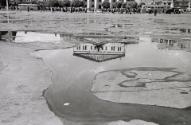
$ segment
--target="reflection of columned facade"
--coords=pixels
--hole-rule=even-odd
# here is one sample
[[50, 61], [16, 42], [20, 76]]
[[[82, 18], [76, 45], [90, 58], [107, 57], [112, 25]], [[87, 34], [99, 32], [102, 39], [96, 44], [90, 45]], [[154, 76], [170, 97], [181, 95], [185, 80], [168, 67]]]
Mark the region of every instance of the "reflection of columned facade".
[[108, 60], [124, 57], [125, 55], [125, 45], [121, 43], [109, 43], [101, 45], [96, 45], [89, 43], [84, 43], [86, 44], [81, 44], [77, 46], [73, 49], [73, 55], [87, 59], [92, 60], [98, 62], [106, 61]]
[[84, 44], [86, 43], [82, 44], [81, 44], [75, 47], [74, 50], [75, 53], [83, 53], [98, 54], [114, 54], [112, 55], [117, 54], [124, 54], [125, 49], [124, 44], [120, 43], [109, 43], [101, 45], [96, 45], [89, 43]]

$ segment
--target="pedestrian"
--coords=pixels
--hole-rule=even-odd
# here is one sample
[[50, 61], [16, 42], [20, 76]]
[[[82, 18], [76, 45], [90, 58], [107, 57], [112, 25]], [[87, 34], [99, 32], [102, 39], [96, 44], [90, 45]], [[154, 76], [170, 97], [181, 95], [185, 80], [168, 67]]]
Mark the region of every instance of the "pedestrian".
[[154, 9], [154, 16], [158, 15], [157, 14], [157, 9]]
[[27, 10], [29, 13], [30, 9], [29, 6], [27, 6]]

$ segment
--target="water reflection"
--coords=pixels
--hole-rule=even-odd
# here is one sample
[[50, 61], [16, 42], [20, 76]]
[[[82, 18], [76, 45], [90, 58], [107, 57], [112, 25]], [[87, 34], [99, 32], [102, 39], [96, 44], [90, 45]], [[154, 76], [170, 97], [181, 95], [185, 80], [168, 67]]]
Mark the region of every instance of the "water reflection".
[[191, 33], [191, 29], [185, 29], [183, 28], [179, 30], [183, 33]]
[[84, 43], [86, 44], [81, 44], [77, 46], [73, 49], [73, 55], [76, 56], [88, 59], [93, 61], [100, 62], [109, 60], [123, 57], [125, 56], [125, 44], [121, 43], [110, 43], [102, 44], [98, 45], [89, 43]]
[[153, 39], [153, 42], [155, 42], [159, 43], [158, 46], [159, 49], [163, 49], [176, 50], [180, 50], [191, 51], [191, 38], [179, 38], [168, 37], [164, 38], [161, 38]]
[[[141, 41], [139, 44], [125, 45], [125, 56], [120, 59], [115, 59], [108, 61], [103, 61], [99, 63], [78, 57], [79, 56], [73, 56], [74, 52], [81, 55], [81, 52], [90, 54], [99, 53], [104, 53], [105, 44], [91, 45], [93, 44], [82, 44], [73, 49], [46, 51], [37, 52], [38, 56], [43, 57], [45, 62], [51, 69], [53, 73], [52, 81], [53, 83], [46, 91], [44, 95], [50, 108], [56, 115], [60, 117], [65, 125], [102, 125], [125, 124], [134, 125], [137, 123], [130, 123], [127, 121], [134, 119], [140, 119], [145, 121], [157, 123], [163, 125], [178, 125], [182, 124], [189, 125], [191, 124], [190, 114], [190, 110], [186, 109], [177, 109], [180, 108], [184, 108], [190, 106], [190, 99], [191, 93], [190, 89], [191, 65], [190, 66], [191, 58], [191, 54], [183, 51], [163, 51], [156, 47], [156, 43], [152, 42], [150, 37], [141, 37]], [[117, 51], [117, 47], [124, 46], [120, 44], [115, 48]], [[114, 43], [108, 43], [107, 47], [111, 45]], [[104, 89], [113, 91], [102, 91]], [[126, 122], [117, 122], [121, 120]], [[121, 83], [117, 85], [113, 83]], [[164, 108], [166, 107], [174, 107], [172, 108]], [[90, 51], [92, 45], [92, 51]]]
[[183, 33], [186, 34], [184, 33], [189, 34], [191, 33], [191, 29], [187, 28], [173, 28], [170, 30], [179, 31], [181, 32], [179, 33]]
[[55, 43], [59, 43], [63, 41], [70, 41], [70, 42], [74, 41], [74, 39], [71, 35], [55, 33], [38, 32], [28, 31], [0, 31], [0, 40], [9, 41], [19, 43], [24, 43], [39, 42], [43, 42], [47, 43], [48, 42]]
[[0, 40], [13, 42], [18, 43], [57, 43], [66, 43], [64, 42], [73, 43], [78, 43], [80, 42], [85, 43], [89, 42], [90, 43], [94, 43], [96, 44], [102, 42], [100, 43], [105, 43], [105, 44], [110, 41], [111, 42], [120, 42], [126, 44], [137, 44], [138, 38], [134, 36], [114, 36], [106, 34], [100, 33], [91, 33], [73, 34], [55, 33], [44, 32], [36, 31], [0, 31]]
[[15, 40], [17, 33], [16, 31], [0, 31], [0, 40], [6, 41], [9, 40], [10, 41]]
[[82, 35], [87, 36], [104, 36], [109, 34], [103, 33], [98, 33], [100, 32], [94, 33], [95, 32], [91, 32], [87, 33], [81, 33], [77, 35], [81, 35], [82, 37]]
[[55, 32], [55, 34], [51, 33], [35, 32], [29, 32], [19, 31], [18, 33], [17, 31], [17, 35], [16, 38], [14, 42], [19, 43], [19, 42], [23, 43], [30, 42], [55, 42], [53, 43], [57, 42], [60, 42], [61, 40], [60, 34], [56, 34]]

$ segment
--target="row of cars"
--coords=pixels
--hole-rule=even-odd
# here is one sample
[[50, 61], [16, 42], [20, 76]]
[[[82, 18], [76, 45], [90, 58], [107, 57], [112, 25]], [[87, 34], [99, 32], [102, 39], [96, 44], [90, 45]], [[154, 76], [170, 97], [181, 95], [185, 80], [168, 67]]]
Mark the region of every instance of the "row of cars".
[[179, 8], [181, 7], [175, 7], [177, 8], [173, 7], [175, 8], [171, 8], [166, 11], [166, 14], [172, 14], [172, 13], [176, 14], [180, 14], [185, 12], [186, 10]]
[[157, 7], [151, 6], [153, 7], [147, 7], [145, 12], [148, 13], [152, 13], [156, 12], [159, 13], [174, 14], [179, 14], [187, 12], [189, 12], [187, 13], [191, 12], [191, 8], [183, 9], [181, 7], [177, 7], [169, 8], [162, 6]]

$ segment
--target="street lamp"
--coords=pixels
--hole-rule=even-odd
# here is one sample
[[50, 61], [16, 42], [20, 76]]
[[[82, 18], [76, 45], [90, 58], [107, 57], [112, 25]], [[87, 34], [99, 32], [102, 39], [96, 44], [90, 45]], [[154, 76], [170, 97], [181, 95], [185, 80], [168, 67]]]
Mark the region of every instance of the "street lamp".
[[7, 21], [9, 24], [9, 2], [10, 1], [6, 0], [6, 4], [7, 16]]
[[8, 0], [6, 0], [6, 8], [7, 12], [9, 8], [9, 4]]
[[174, 0], [171, 0], [170, 8], [173, 8], [174, 6]]

